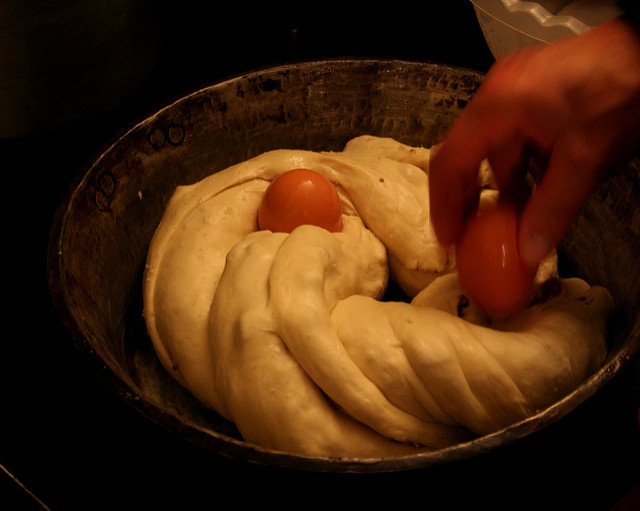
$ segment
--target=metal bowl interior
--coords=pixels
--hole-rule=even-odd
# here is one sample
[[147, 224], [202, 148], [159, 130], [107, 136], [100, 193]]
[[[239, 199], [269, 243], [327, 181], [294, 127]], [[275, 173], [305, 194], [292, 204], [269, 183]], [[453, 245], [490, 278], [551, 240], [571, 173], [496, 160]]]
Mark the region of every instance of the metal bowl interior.
[[392, 459], [339, 459], [309, 458], [266, 450], [243, 441], [234, 426], [198, 402], [166, 373], [155, 355], [142, 320], [141, 279], [148, 245], [173, 189], [265, 151], [278, 148], [298, 148], [316, 150], [340, 150], [348, 139], [361, 134], [388, 136], [409, 144], [431, 146], [445, 132], [482, 83], [482, 73], [430, 63], [366, 60], [339, 60], [293, 64], [255, 72], [198, 90], [161, 109], [118, 136], [83, 169], [60, 206], [51, 230], [48, 265], [51, 294], [57, 310], [75, 343], [119, 395], [146, 416], [199, 445], [226, 456], [257, 463], [306, 470], [340, 472], [374, 472], [408, 470], [472, 457], [533, 433], [565, 415], [607, 383], [638, 350], [640, 343], [640, 260], [636, 247], [640, 236], [640, 174], [637, 161], [605, 183], [588, 204], [560, 251], [565, 270], [611, 289], [618, 311], [610, 333], [611, 353], [604, 366], [572, 393], [539, 414], [496, 433], [439, 451]]

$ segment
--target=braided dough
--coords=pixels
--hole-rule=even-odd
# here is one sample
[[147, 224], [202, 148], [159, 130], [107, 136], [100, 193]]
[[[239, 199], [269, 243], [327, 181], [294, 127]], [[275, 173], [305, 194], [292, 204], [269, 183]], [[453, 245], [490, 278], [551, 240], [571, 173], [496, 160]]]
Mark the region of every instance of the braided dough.
[[[273, 150], [214, 174], [193, 185], [177, 188], [150, 244], [144, 280], [144, 315], [154, 348], [167, 371], [199, 399], [235, 424], [247, 442], [285, 452], [324, 457], [381, 457], [408, 454], [423, 449], [439, 449], [507, 426], [542, 410], [572, 390], [601, 365], [606, 355], [605, 323], [613, 304], [609, 292], [578, 279], [558, 280], [555, 253], [540, 267], [537, 284], [553, 279], [560, 283], [559, 292], [539, 300], [509, 320], [494, 323], [474, 303], [464, 300], [455, 269], [453, 248], [439, 246], [429, 220], [428, 171], [429, 149], [409, 147], [391, 139], [365, 136], [351, 140], [342, 152]], [[303, 167], [318, 171], [336, 185], [342, 202], [344, 227], [338, 234], [316, 227], [303, 225], [289, 234], [257, 230], [256, 213], [268, 183], [284, 171]], [[381, 300], [391, 277], [410, 298], [410, 302]], [[490, 168], [484, 164], [478, 175], [484, 188], [481, 202], [494, 200]]]

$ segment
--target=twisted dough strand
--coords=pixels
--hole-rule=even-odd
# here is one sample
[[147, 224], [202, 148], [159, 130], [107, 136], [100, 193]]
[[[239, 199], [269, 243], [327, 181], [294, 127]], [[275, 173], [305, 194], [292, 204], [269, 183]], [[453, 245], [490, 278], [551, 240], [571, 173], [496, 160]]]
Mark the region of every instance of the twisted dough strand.
[[[474, 435], [491, 432], [528, 416], [566, 394], [600, 365], [606, 353], [605, 320], [612, 307], [610, 294], [576, 279], [562, 281], [562, 293], [500, 324], [490, 324], [473, 303], [459, 315], [459, 285], [450, 248], [438, 246], [428, 216], [428, 149], [410, 148], [390, 139], [361, 137], [349, 143], [342, 154], [281, 150], [266, 153], [214, 174], [196, 184], [179, 188], [171, 199], [150, 246], [144, 282], [144, 315], [153, 345], [166, 370], [197, 397], [236, 424], [246, 440], [268, 448], [313, 456], [368, 457], [392, 456], [454, 444]], [[289, 235], [256, 230], [256, 212], [267, 184], [283, 171], [300, 167], [313, 168], [338, 187], [343, 207], [344, 231], [333, 234], [316, 227], [302, 226]], [[390, 275], [413, 299], [412, 303], [380, 302]], [[542, 274], [554, 275], [555, 259]], [[491, 182], [484, 168], [478, 173], [483, 182]]]

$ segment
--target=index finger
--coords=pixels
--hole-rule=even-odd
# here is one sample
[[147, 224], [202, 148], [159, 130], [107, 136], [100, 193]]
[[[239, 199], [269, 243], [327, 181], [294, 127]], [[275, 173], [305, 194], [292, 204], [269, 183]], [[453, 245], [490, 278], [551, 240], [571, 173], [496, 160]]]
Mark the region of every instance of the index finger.
[[434, 147], [430, 156], [429, 173], [429, 186], [430, 216], [437, 238], [442, 245], [451, 245], [456, 241], [461, 231], [468, 213], [474, 206], [479, 192], [477, 181], [477, 167], [473, 163], [469, 165], [460, 165], [452, 153], [454, 146], [451, 142], [445, 142], [441, 145]]
[[508, 147], [502, 154], [509, 156], [500, 159], [502, 167], [511, 167], [511, 159], [517, 158], [522, 144], [518, 140], [519, 130], [512, 113], [499, 107], [499, 102], [491, 101], [490, 94], [483, 94], [482, 86], [476, 95], [452, 126], [444, 141], [433, 149], [430, 161], [429, 179], [430, 193], [430, 212], [433, 225], [439, 241], [444, 245], [454, 244], [459, 236], [467, 216], [477, 205], [479, 193], [478, 173], [482, 161], [492, 153]]

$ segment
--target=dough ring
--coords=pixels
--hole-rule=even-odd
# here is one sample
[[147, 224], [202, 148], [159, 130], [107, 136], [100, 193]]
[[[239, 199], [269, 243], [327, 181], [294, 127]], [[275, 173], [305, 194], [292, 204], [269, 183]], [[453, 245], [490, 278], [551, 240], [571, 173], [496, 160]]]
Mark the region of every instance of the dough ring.
[[[235, 423], [245, 440], [270, 449], [310, 456], [337, 457], [386, 457], [442, 448], [504, 427], [537, 413], [571, 391], [601, 365], [606, 355], [605, 323], [613, 305], [609, 292], [578, 279], [558, 279], [555, 253], [541, 266], [538, 276], [539, 296], [526, 310], [504, 322], [493, 323], [465, 296], [457, 280], [453, 249], [439, 246], [429, 220], [428, 173], [429, 149], [410, 147], [387, 138], [364, 136], [351, 140], [342, 152], [270, 151], [212, 175], [195, 184], [178, 188], [172, 197], [150, 245], [144, 281], [144, 314], [152, 344], [167, 371], [204, 403]], [[256, 213], [267, 185], [285, 170], [302, 167], [313, 169], [328, 178], [338, 188], [343, 210], [343, 232], [332, 233], [318, 227], [301, 226], [289, 234], [257, 230]], [[407, 302], [382, 301], [390, 277], [407, 294]], [[484, 187], [481, 202], [495, 199], [490, 170], [483, 164], [478, 175]], [[542, 282], [558, 283], [555, 294], [545, 293]]]

